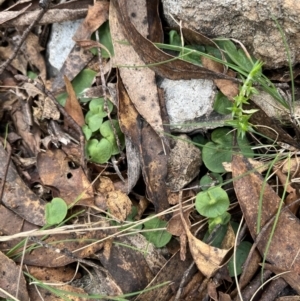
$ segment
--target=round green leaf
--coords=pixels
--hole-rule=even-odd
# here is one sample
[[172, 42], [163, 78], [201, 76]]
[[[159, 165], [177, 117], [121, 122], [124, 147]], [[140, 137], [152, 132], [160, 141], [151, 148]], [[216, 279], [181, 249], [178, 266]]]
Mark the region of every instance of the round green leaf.
[[99, 141], [96, 139], [91, 139], [87, 144], [87, 151], [90, 158], [92, 162], [98, 163], [100, 164], [105, 163], [109, 160], [111, 156], [112, 146], [110, 142], [107, 139], [103, 138]]
[[215, 173], [221, 173], [225, 172], [225, 170], [222, 164], [224, 162], [231, 162], [231, 157], [232, 155], [230, 149], [226, 148], [224, 145], [220, 145], [212, 142], [208, 142], [203, 148], [202, 153], [202, 158], [205, 165], [209, 170]]
[[85, 117], [85, 121], [92, 132], [98, 131], [103, 121], [103, 118], [98, 114], [96, 114], [91, 111], [88, 111]]
[[114, 136], [114, 132], [112, 126], [111, 127], [111, 122], [112, 122], [116, 132], [119, 136], [122, 133], [120, 129], [120, 127], [118, 121], [114, 119], [110, 120], [112, 121], [108, 120], [106, 121], [101, 124], [100, 131], [101, 135], [106, 138], [113, 136]]
[[219, 92], [218, 93], [216, 97], [214, 102], [214, 106], [213, 107], [216, 112], [223, 115], [227, 115], [231, 113], [230, 108], [231, 108], [233, 104], [223, 93]]
[[[107, 116], [107, 112], [104, 107], [105, 102], [104, 99], [105, 98], [95, 98], [97, 99], [92, 99], [89, 104], [89, 108], [94, 114], [98, 114], [101, 117], [105, 117]], [[107, 104], [109, 112], [111, 112], [113, 108], [113, 104], [109, 101], [107, 101]]]
[[197, 194], [196, 199], [196, 204], [195, 202], [196, 210], [202, 215], [210, 218], [214, 218], [226, 212], [229, 206], [229, 199], [227, 194], [226, 191], [219, 187], [214, 187], [204, 191], [203, 191]]
[[92, 130], [87, 126], [89, 125], [84, 125], [82, 128], [84, 134], [87, 141], [91, 138], [92, 134]]
[[[242, 241], [237, 248], [236, 257], [236, 271], [237, 275], [240, 275], [242, 272], [242, 267], [246, 260], [251, 249], [252, 245], [251, 243], [246, 241]], [[231, 277], [235, 276], [233, 263], [233, 259], [232, 257], [228, 264], [228, 268], [230, 276]]]
[[142, 232], [145, 237], [148, 241], [152, 243], [158, 248], [160, 248], [164, 246], [171, 240], [172, 236], [170, 233], [165, 230], [155, 230], [161, 228], [165, 228], [167, 224], [168, 223], [156, 217], [144, 223], [144, 229], [148, 229], [148, 230], [152, 229], [153, 231], [146, 232]]
[[210, 188], [211, 187], [216, 186], [223, 183], [223, 179], [221, 175], [217, 173], [209, 173], [205, 175], [200, 179], [200, 185], [202, 190], [206, 190]]
[[53, 225], [58, 224], [64, 220], [67, 214], [68, 209], [67, 205], [63, 199], [59, 198], [53, 198], [51, 202], [45, 205], [45, 213], [46, 223], [49, 225]]

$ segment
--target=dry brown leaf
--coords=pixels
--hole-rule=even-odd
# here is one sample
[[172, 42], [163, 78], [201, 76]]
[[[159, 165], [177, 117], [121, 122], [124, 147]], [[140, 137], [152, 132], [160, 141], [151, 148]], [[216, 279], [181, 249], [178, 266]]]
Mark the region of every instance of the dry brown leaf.
[[79, 41], [89, 39], [92, 33], [100, 27], [108, 18], [108, 14], [109, 2], [102, 1], [100, 2], [95, 2], [93, 6], [89, 6], [87, 15], [85, 19], [78, 28], [76, 32], [73, 37], [74, 42], [75, 41]]
[[34, 65], [40, 72], [40, 76], [45, 82], [46, 78], [46, 65], [44, 57], [40, 52], [44, 50], [40, 45], [38, 36], [30, 32], [24, 43], [22, 47], [22, 50], [27, 58], [30, 64]]
[[[71, 9], [66, 9], [62, 8], [60, 9], [49, 9], [42, 18], [39, 22], [40, 25], [59, 23], [66, 21], [77, 20], [85, 17], [87, 13], [87, 8]], [[25, 12], [20, 16], [17, 17], [2, 24], [1, 26], [6, 28], [9, 27], [28, 26], [34, 22], [39, 14], [39, 10], [35, 10], [33, 11]], [[9, 16], [9, 12], [1, 12], [1, 16], [2, 14], [4, 19], [8, 13]]]
[[[12, 66], [19, 71], [24, 75], [26, 75], [27, 69], [27, 64], [28, 64], [27, 60], [24, 56], [22, 52], [18, 52], [17, 56], [16, 57], [11, 63]], [[10, 43], [8, 43], [8, 45], [4, 47], [0, 47], [0, 57], [4, 60], [10, 59], [9, 58], [14, 51], [14, 48], [12, 44]]]
[[[161, 135], [164, 131], [162, 123], [158, 94], [155, 78], [155, 73], [148, 68], [119, 68], [120, 76], [131, 100], [137, 110], [152, 127], [155, 131]], [[117, 17], [117, 13], [115, 8], [111, 3], [109, 16], [110, 22], [110, 29], [115, 52], [114, 61], [114, 65], [122, 65], [141, 66], [145, 64], [140, 58], [133, 47], [119, 42], [120, 41], [127, 40], [122, 31], [122, 26]], [[148, 35], [148, 24], [143, 24], [145, 19], [147, 19], [146, 5], [146, 1], [138, 1], [138, 6], [133, 4], [128, 3], [128, 5], [134, 14], [135, 18], [133, 18], [143, 35]]]
[[[41, 281], [54, 282], [67, 282], [72, 280], [75, 275], [76, 271], [75, 269], [70, 266], [61, 267], [53, 268], [49, 268], [34, 266], [27, 266], [28, 271], [30, 275]], [[80, 274], [77, 274], [75, 278], [79, 278]]]
[[56, 149], [47, 151], [38, 155], [37, 162], [37, 166], [41, 180], [43, 184], [55, 188], [59, 193], [59, 197], [63, 198], [68, 205], [73, 204], [77, 199], [76, 205], [92, 206], [94, 204], [93, 195], [93, 189], [84, 172], [81, 167], [75, 168], [71, 168], [72, 165], [66, 154], [61, 149]]
[[94, 56], [90, 51], [86, 51], [82, 48], [75, 45], [70, 52], [63, 65], [60, 70], [60, 72], [54, 79], [52, 83], [51, 90], [54, 94], [60, 94], [58, 93], [62, 91], [64, 84], [63, 76], [65, 76], [71, 81], [80, 73], [93, 58]]
[[230, 253], [232, 253], [232, 249], [224, 250], [208, 245], [195, 237], [187, 228], [186, 231], [189, 243], [190, 251], [198, 268], [202, 274], [208, 278], [212, 277], [218, 270], [222, 266], [226, 263], [229, 258]]
[[[80, 250], [74, 253], [74, 257], [67, 256], [62, 253], [58, 253], [56, 250], [40, 246], [25, 255], [24, 260], [24, 264], [35, 266], [46, 267], [58, 267], [65, 266], [73, 262], [76, 262], [76, 258], [85, 258], [89, 257], [93, 255], [102, 248], [103, 244], [99, 243], [90, 245], [92, 240], [100, 240], [104, 238], [109, 234], [108, 230], [104, 232], [100, 230], [95, 230], [91, 231], [87, 231], [84, 233], [79, 233], [57, 234], [48, 236], [44, 242], [59, 250], [67, 249], [68, 251], [72, 252], [78, 249]], [[108, 226], [107, 222], [103, 227]], [[16, 260], [20, 261], [21, 257]]]
[[[45, 224], [44, 213], [44, 208], [46, 203], [38, 198], [25, 184], [15, 169], [14, 165], [11, 161], [6, 178], [6, 182], [4, 186], [4, 190], [2, 199], [2, 203], [8, 208], [24, 219], [33, 224], [42, 226]], [[7, 154], [0, 142], [0, 178], [4, 179], [5, 168], [8, 161]]]
[[[21, 266], [17, 266], [15, 262], [7, 257], [0, 251], [0, 263], [1, 261], [0, 270], [0, 288], [8, 293], [13, 296], [17, 297], [19, 300], [29, 300], [29, 296], [27, 291], [26, 282], [24, 275], [20, 271]], [[0, 297], [5, 298], [5, 300], [10, 299], [9, 296], [5, 295], [4, 292], [0, 291]], [[18, 278], [20, 281], [16, 281]], [[16, 296], [16, 292], [18, 292], [17, 296]]]
[[128, 196], [124, 193], [120, 191], [116, 190], [115, 191], [109, 192], [107, 195], [107, 206], [111, 214], [120, 221], [125, 221], [126, 217], [130, 214], [131, 210], [132, 203]]
[[139, 151], [141, 165], [149, 199], [154, 205], [157, 211], [160, 212], [169, 207], [167, 195], [167, 189], [165, 181], [167, 172], [167, 156], [164, 155], [164, 151], [162, 146], [161, 139], [156, 134], [150, 126], [143, 122], [135, 107], [132, 103], [126, 91], [120, 78], [118, 80], [119, 117], [120, 125], [123, 133], [128, 136], [131, 141]]
[[[253, 169], [245, 157], [234, 155], [232, 163], [232, 173], [234, 180], [234, 188], [250, 232], [253, 238], [256, 239], [257, 247], [261, 254], [264, 254], [267, 245], [272, 239], [265, 259], [276, 268], [284, 270], [291, 270], [299, 274], [300, 272], [300, 260], [299, 256], [300, 243], [298, 235], [300, 231], [300, 222], [298, 218], [290, 212], [288, 208], [283, 209], [279, 216], [273, 236], [271, 237], [271, 232], [275, 215], [277, 212], [281, 199], [267, 183], [265, 186], [264, 179], [256, 172], [248, 172]], [[263, 186], [265, 188], [262, 194], [261, 223], [262, 230], [257, 236], [257, 220], [261, 190]], [[285, 279], [292, 286], [294, 285], [293, 280]]]
[[2, 24], [17, 17], [25, 12], [32, 4], [31, 2], [30, 4], [26, 6], [22, 9], [15, 11], [2, 11], [0, 15], [0, 24]]
[[64, 75], [64, 79], [66, 86], [66, 88], [68, 95], [66, 102], [65, 107], [66, 112], [76, 121], [79, 126], [83, 126], [85, 123], [84, 116], [82, 110], [82, 109], [76, 96], [76, 94], [71, 83], [67, 77], [65, 76]]

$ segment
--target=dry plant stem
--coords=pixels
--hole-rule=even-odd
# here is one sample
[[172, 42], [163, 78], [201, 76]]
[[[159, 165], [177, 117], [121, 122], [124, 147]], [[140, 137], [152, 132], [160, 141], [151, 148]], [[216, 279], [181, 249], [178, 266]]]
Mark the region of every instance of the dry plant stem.
[[46, 5], [41, 6], [41, 9], [35, 20], [32, 22], [24, 32], [18, 44], [14, 50], [12, 54], [0, 67], [0, 74], [2, 74], [6, 67], [14, 60], [18, 53], [22, 45], [28, 36], [31, 30], [42, 18], [44, 14], [45, 14], [49, 7], [49, 0], [46, 0]]
[[30, 238], [29, 236], [29, 241], [31, 241], [41, 246], [59, 254], [61, 254], [71, 259], [80, 263], [85, 264], [87, 265], [103, 272], [106, 274], [108, 274], [108, 273], [105, 269], [98, 265], [88, 260], [75, 256], [72, 252], [65, 248], [63, 249], [59, 249], [52, 246], [40, 240], [36, 237], [35, 236], [31, 236]]
[[1, 185], [0, 190], [0, 204], [1, 204], [4, 191], [4, 188], [9, 167], [11, 159], [11, 152], [12, 154], [11, 148], [7, 141], [6, 142], [7, 149], [8, 151], [7, 158], [7, 162], [5, 167], [4, 174]]
[[188, 278], [192, 270], [195, 265], [195, 262], [193, 261], [188, 268], [184, 273], [178, 288], [176, 295], [174, 299], [174, 301], [180, 301], [181, 299], [180, 300], [184, 287], [188, 280], [187, 278]]
[[[103, 67], [102, 56], [101, 51], [101, 47], [99, 47], [97, 48], [98, 52], [99, 66], [100, 71], [100, 75], [102, 87], [104, 102], [104, 110], [105, 110], [110, 121], [111, 126], [113, 130], [114, 136], [115, 136], [117, 145], [122, 159], [126, 158], [125, 157], [125, 155], [122, 150], [120, 140], [118, 135], [117, 134], [116, 129], [113, 123], [111, 118], [110, 113], [108, 106], [108, 100], [107, 93], [108, 87], [107, 89], [106, 81], [104, 76]], [[100, 40], [98, 31], [95, 32], [97, 42], [100, 43]]]
[[81, 149], [81, 165], [85, 172], [86, 170], [85, 152], [84, 149], [85, 143], [85, 139], [81, 128], [77, 123], [66, 111], [62, 105], [58, 102], [53, 94], [42, 84], [25, 76], [19, 75], [14, 76], [19, 80], [23, 80], [24, 81], [32, 84], [45, 95], [49, 97], [54, 103], [59, 111], [63, 116], [65, 119], [66, 123], [67, 123], [76, 131], [79, 136], [80, 143]]

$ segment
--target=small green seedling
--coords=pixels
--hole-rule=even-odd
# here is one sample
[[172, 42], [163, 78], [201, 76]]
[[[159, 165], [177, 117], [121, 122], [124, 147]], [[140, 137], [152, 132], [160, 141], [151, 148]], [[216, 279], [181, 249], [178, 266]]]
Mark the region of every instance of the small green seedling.
[[[209, 170], [215, 173], [219, 173], [226, 172], [222, 164], [224, 162], [231, 162], [233, 144], [233, 140], [234, 136], [233, 135], [228, 128], [218, 128], [212, 132], [211, 139], [212, 141], [205, 144], [202, 151], [202, 158], [204, 163]], [[246, 137], [238, 136], [237, 141], [238, 145], [242, 153], [247, 157], [253, 157], [253, 151]]]
[[209, 226], [208, 231], [210, 234], [214, 230], [216, 226], [221, 225], [227, 225], [229, 222], [231, 218], [231, 216], [227, 211], [214, 218], [209, 218], [208, 223]]
[[67, 204], [66, 203], [63, 199], [59, 198], [53, 198], [51, 202], [46, 204], [45, 209], [45, 213], [46, 223], [49, 225], [55, 225], [61, 223], [65, 218], [67, 214], [68, 208]]
[[164, 228], [167, 226], [167, 222], [162, 220], [157, 217], [145, 222], [143, 225], [145, 230], [151, 230], [153, 231], [146, 232], [142, 232], [143, 236], [150, 242], [154, 244], [157, 248], [161, 248], [163, 247], [171, 240], [172, 236], [170, 233], [165, 230], [157, 230], [160, 228]]

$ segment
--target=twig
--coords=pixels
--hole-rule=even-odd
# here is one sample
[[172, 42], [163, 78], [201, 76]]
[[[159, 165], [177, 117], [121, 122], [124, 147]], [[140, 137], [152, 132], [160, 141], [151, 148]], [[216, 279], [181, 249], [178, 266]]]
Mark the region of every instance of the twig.
[[45, 1], [40, 1], [40, 7], [41, 9], [35, 20], [33, 21], [23, 33], [23, 34], [19, 42], [14, 50], [12, 54], [0, 67], [0, 74], [2, 74], [6, 67], [14, 60], [18, 53], [22, 45], [28, 36], [32, 28], [41, 20], [43, 16], [46, 12], [48, 10], [49, 6], [51, 0], [43, 0]]

